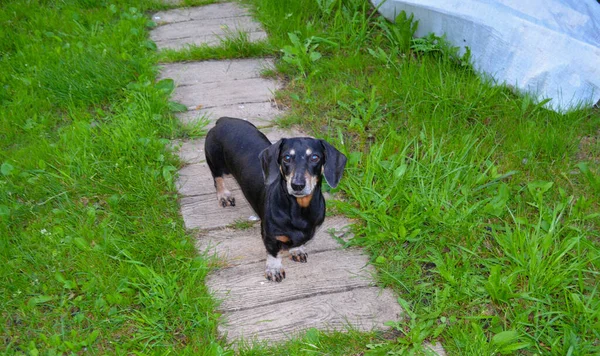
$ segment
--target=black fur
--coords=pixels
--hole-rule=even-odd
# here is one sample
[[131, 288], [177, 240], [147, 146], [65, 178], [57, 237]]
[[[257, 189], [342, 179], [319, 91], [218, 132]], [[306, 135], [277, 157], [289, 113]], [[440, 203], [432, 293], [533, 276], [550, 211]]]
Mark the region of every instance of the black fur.
[[[232, 174], [241, 187], [244, 195], [261, 220], [262, 237], [266, 250], [271, 256], [276, 257], [281, 250], [302, 246], [313, 237], [316, 230], [323, 222], [325, 215], [325, 202], [321, 192], [322, 172], [328, 183], [334, 187], [339, 183], [346, 163], [346, 157], [324, 140], [309, 138], [294, 138], [282, 139], [273, 144], [253, 125], [245, 120], [223, 117], [216, 122], [216, 126], [208, 132], [205, 145], [206, 158], [214, 179], [227, 174]], [[302, 207], [298, 197], [290, 194], [289, 188], [296, 194], [312, 181], [316, 183], [306, 206]], [[291, 179], [289, 186], [285, 176]], [[289, 239], [279, 239], [282, 235]], [[308, 149], [312, 152], [306, 155]]]

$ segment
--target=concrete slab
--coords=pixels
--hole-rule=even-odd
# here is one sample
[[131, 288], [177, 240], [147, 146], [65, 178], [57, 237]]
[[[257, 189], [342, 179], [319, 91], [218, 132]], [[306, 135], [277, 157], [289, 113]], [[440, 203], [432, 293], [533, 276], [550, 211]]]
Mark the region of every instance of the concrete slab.
[[152, 20], [159, 25], [181, 22], [186, 22], [196, 20], [203, 20], [225, 18], [244, 16], [248, 16], [248, 10], [237, 3], [229, 2], [227, 3], [219, 3], [195, 7], [181, 8], [158, 12], [152, 16]]
[[280, 88], [280, 84], [273, 80], [260, 78], [254, 78], [240, 80], [198, 84], [177, 88], [172, 96], [173, 100], [187, 106], [189, 111], [202, 108], [210, 108], [224, 105], [270, 102], [274, 92]]
[[159, 79], [170, 78], [176, 82], [177, 86], [172, 96], [172, 100], [176, 101], [188, 107], [188, 110], [198, 110], [226, 106], [231, 107], [256, 103], [271, 103], [273, 99], [273, 93], [283, 85], [276, 80], [261, 78], [261, 71], [272, 66], [272, 60], [260, 60], [252, 59], [250, 60], [212, 61], [188, 63], [180, 63], [164, 65]]
[[[217, 34], [189, 37], [174, 38], [165, 40], [158, 39], [154, 41], [158, 49], [165, 49], [180, 50], [192, 46], [203, 46], [201, 45], [217, 46], [225, 40], [230, 39], [234, 40], [240, 37], [236, 31], [224, 30], [222, 34]], [[267, 38], [266, 34], [263, 32], [251, 32], [247, 34], [247, 40], [250, 42], [258, 42]]]
[[190, 45], [217, 45], [224, 39], [228, 37], [236, 38], [239, 32], [247, 33], [249, 41], [254, 42], [268, 38], [260, 23], [251, 18], [246, 9], [235, 3], [226, 3], [224, 4], [215, 4], [204, 6], [156, 13], [152, 18], [160, 26], [151, 31], [150, 37], [156, 44], [158, 49], [181, 49]]
[[213, 61], [208, 61], [177, 63], [164, 64], [160, 66], [160, 74], [159, 79], [170, 78], [176, 82], [178, 87], [204, 83], [208, 83], [256, 78], [261, 78], [261, 71], [272, 69], [274, 65], [273, 59], [269, 58], [262, 58], [260, 59], [244, 59]]
[[273, 125], [275, 120], [283, 114], [283, 111], [279, 109], [274, 101], [269, 102], [247, 103], [225, 105], [197, 110], [191, 110], [177, 115], [181, 122], [186, 123], [190, 123], [201, 118], [206, 118], [212, 122], [207, 128], [212, 127], [214, 122], [219, 118], [225, 116], [234, 117], [244, 119], [252, 123], [259, 128]]
[[[264, 275], [265, 261], [261, 261], [251, 264], [239, 265], [232, 268], [221, 269], [211, 274], [206, 282], [210, 289], [222, 303], [219, 309], [228, 312], [254, 308], [295, 300], [301, 300], [319, 295], [337, 293], [373, 285], [372, 276], [373, 268], [365, 268], [369, 259], [357, 250], [333, 250], [311, 254], [307, 263], [298, 263], [288, 259], [284, 259], [283, 264], [287, 277], [282, 283], [270, 283], [266, 281]], [[345, 313], [351, 315], [351, 310]]]
[[[216, 193], [212, 193], [198, 196], [180, 198], [181, 211], [186, 229], [214, 229], [223, 228], [238, 221], [247, 221], [252, 217], [256, 215], [241, 193], [236, 195], [236, 207], [221, 208], [216, 198]], [[232, 188], [234, 184], [237, 185], [234, 180], [229, 186], [232, 191], [240, 188]]]
[[387, 329], [383, 326], [386, 321], [396, 321], [401, 318], [402, 312], [397, 303], [394, 294], [389, 290], [372, 287], [354, 289], [338, 293], [319, 295], [300, 300], [295, 300], [238, 311], [228, 312], [224, 315], [224, 322], [219, 327], [220, 333], [225, 334], [228, 340], [251, 339], [273, 341], [284, 341], [310, 328], [316, 328], [327, 331], [338, 330], [344, 330], [349, 326], [364, 331]]

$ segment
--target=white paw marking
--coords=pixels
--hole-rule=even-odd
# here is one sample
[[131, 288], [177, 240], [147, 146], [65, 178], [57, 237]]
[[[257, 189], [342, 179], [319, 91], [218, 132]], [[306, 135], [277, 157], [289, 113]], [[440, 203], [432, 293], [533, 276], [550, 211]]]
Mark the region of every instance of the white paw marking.
[[285, 277], [285, 272], [282, 266], [282, 260], [280, 256], [274, 257], [269, 254], [267, 256], [266, 265], [265, 276], [268, 280], [272, 281], [281, 282]]

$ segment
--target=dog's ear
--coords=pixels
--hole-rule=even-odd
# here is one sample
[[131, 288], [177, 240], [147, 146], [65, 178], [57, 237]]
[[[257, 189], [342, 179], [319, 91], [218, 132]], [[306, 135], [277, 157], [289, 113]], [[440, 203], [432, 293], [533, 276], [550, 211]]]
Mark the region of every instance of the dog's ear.
[[329, 185], [333, 188], [337, 187], [342, 176], [344, 169], [347, 160], [345, 155], [340, 152], [334, 147], [324, 140], [320, 140], [324, 148], [325, 154], [325, 158], [324, 169], [323, 173], [326, 180]]
[[280, 170], [278, 161], [280, 150], [281, 145], [285, 139], [281, 139], [267, 148], [260, 152], [259, 157], [262, 167], [262, 171], [264, 180], [266, 185], [269, 186], [276, 180], [280, 173]]

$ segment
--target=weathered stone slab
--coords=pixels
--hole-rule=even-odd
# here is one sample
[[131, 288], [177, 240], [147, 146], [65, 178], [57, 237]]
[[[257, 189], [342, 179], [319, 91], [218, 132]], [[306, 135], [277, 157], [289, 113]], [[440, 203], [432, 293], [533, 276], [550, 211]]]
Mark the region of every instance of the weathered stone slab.
[[252, 103], [271, 103], [273, 96], [273, 92], [283, 86], [277, 80], [261, 78], [261, 71], [273, 66], [272, 60], [266, 59], [244, 59], [242, 60], [214, 61], [169, 64], [162, 66], [162, 72], [159, 79], [171, 78], [178, 84], [171, 98], [188, 107], [189, 110], [198, 110], [223, 106], [246, 105]]
[[287, 277], [282, 283], [269, 283], [264, 278], [265, 262], [261, 261], [253, 264], [239, 265], [233, 268], [225, 268], [212, 273], [206, 283], [209, 288], [219, 299], [223, 300], [220, 309], [228, 312], [260, 307], [294, 300], [310, 298], [319, 295], [337, 293], [372, 285], [371, 274], [374, 270], [365, 267], [368, 262], [368, 258], [355, 250], [332, 250], [309, 255], [308, 263], [298, 263], [288, 259], [283, 259], [283, 264]]
[[423, 346], [423, 347], [431, 352], [436, 355], [441, 356], [446, 356], [446, 354], [445, 350], [442, 345], [438, 342], [434, 343], [436, 344], [426, 343]]
[[[192, 37], [175, 38], [167, 41], [159, 40], [155, 41], [157, 48], [162, 49], [168, 49], [179, 50], [194, 45], [198, 46], [205, 45], [214, 46], [218, 45], [223, 41], [227, 39], [236, 39], [240, 35], [236, 33], [238, 32], [224, 31], [226, 33], [219, 35], [208, 35]], [[251, 32], [247, 34], [247, 40], [250, 42], [257, 42], [268, 38], [264, 32]]]
[[190, 123], [203, 118], [210, 120], [207, 130], [212, 127], [217, 119], [224, 116], [233, 117], [247, 120], [259, 128], [273, 125], [273, 121], [284, 112], [277, 108], [277, 105], [272, 101], [266, 102], [236, 104], [220, 106], [197, 110], [192, 110], [177, 114], [177, 117], [184, 123]]
[[181, 212], [187, 229], [201, 228], [199, 229], [212, 229], [225, 227], [239, 220], [247, 220], [252, 216], [256, 215], [248, 203], [241, 193], [236, 195], [236, 206], [232, 207], [222, 208], [218, 203], [216, 197], [216, 193], [207, 194], [198, 196], [180, 198]]
[[231, 17], [248, 16], [248, 10], [235, 3], [230, 2], [228, 3], [220, 3], [188, 8], [182, 8], [158, 12], [151, 17], [153, 21], [160, 25], [169, 23], [193, 21], [194, 20], [203, 20], [225, 18]]
[[[210, 194], [215, 194], [215, 200], [216, 196], [214, 182], [209, 168], [207, 163], [198, 163], [186, 166], [182, 168], [178, 171], [179, 176], [176, 184], [180, 195], [189, 197], [190, 196], [194, 196]], [[236, 197], [241, 194], [242, 194], [238, 185], [234, 178], [227, 176], [225, 178], [225, 185]]]
[[159, 79], [170, 78], [176, 82], [178, 87], [186, 86], [203, 83], [209, 83], [256, 78], [260, 78], [262, 70], [273, 69], [273, 59], [266, 58], [264, 59], [241, 59], [231, 60], [191, 62], [164, 64], [160, 66], [161, 71]]
[[267, 35], [262, 28], [261, 24], [250, 17], [245, 9], [234, 3], [216, 4], [205, 6], [157, 13], [152, 18], [160, 26], [151, 31], [150, 36], [159, 49], [180, 49], [189, 45], [217, 45], [224, 39], [228, 37], [236, 38], [239, 32], [247, 33], [249, 41], [253, 42], [266, 39]]
[[188, 111], [203, 108], [208, 108], [225, 105], [267, 102], [271, 100], [273, 92], [280, 88], [280, 84], [273, 80], [260, 78], [254, 78], [250, 79], [243, 79], [235, 81], [228, 81], [198, 84], [182, 87], [178, 87], [173, 94], [171, 99], [188, 107]]
[[[180, 22], [162, 25], [158, 27], [151, 32], [151, 39], [154, 40], [159, 48], [176, 48], [181, 44], [212, 44], [211, 42], [218, 44], [223, 38], [236, 36], [237, 31], [252, 33], [255, 32], [263, 32], [260, 25], [253, 20], [250, 16], [240, 16], [240, 17], [221, 19], [215, 19], [195, 20], [184, 22]], [[186, 42], [181, 42], [182, 38]]]
[[[226, 262], [227, 266], [232, 266], [256, 263], [262, 261], [264, 265], [266, 251], [261, 237], [260, 224], [259, 221], [250, 228], [242, 230], [237, 230], [229, 228], [202, 233], [198, 236], [196, 245], [199, 251], [205, 251], [212, 255], [216, 255]], [[323, 224], [319, 229], [312, 240], [306, 246], [306, 250], [309, 255], [309, 261], [312, 260], [311, 254], [339, 249], [341, 248], [337, 241], [330, 236], [330, 231], [334, 230], [339, 233], [347, 233], [348, 226], [351, 222], [346, 218], [338, 216], [326, 218]], [[244, 248], [239, 248], [242, 243]]]
[[339, 293], [314, 296], [301, 301], [293, 300], [281, 303], [226, 313], [224, 323], [219, 328], [220, 332], [227, 335], [227, 340], [234, 340], [242, 338], [275, 341], [282, 341], [290, 338], [310, 328], [317, 328], [321, 330], [344, 330], [349, 324], [358, 330], [367, 331], [384, 328], [384, 323], [391, 320], [396, 321], [401, 317], [402, 311], [398, 305], [395, 297], [390, 290], [373, 287], [355, 289]]

